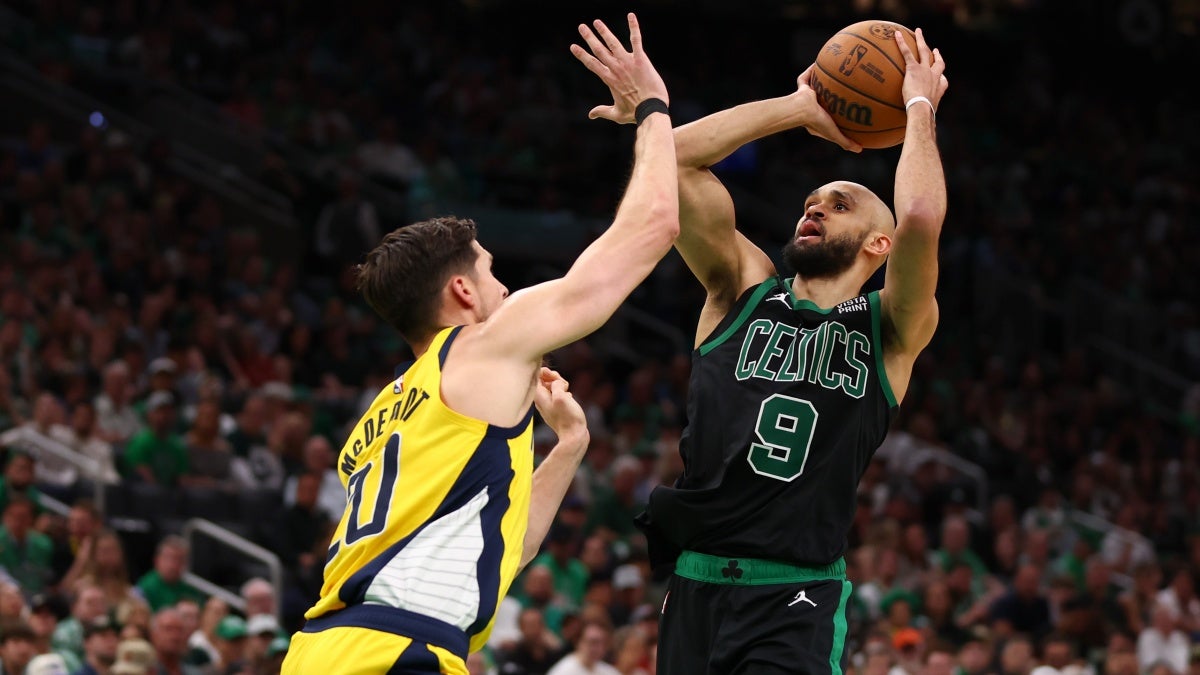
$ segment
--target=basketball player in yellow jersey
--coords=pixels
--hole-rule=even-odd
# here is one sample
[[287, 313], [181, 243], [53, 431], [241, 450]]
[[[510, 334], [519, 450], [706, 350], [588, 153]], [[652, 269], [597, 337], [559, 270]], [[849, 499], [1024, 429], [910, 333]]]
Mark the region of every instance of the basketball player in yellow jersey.
[[[368, 303], [408, 341], [417, 359], [380, 392], [344, 445], [337, 464], [349, 501], [329, 549], [321, 596], [294, 637], [282, 670], [284, 674], [466, 673], [465, 656], [485, 644], [498, 605], [518, 571], [535, 556], [581, 458], [587, 439], [581, 415], [558, 375], [540, 367], [544, 354], [588, 335], [601, 326], [671, 248], [678, 232], [677, 173], [666, 87], [642, 49], [638, 23], [629, 15], [631, 52], [600, 22], [579, 28], [592, 54], [574, 44], [571, 51], [610, 87], [616, 108], [630, 111], [618, 121], [638, 124], [632, 173], [612, 226], [583, 252], [564, 277], [509, 294], [491, 272], [492, 256], [476, 242], [474, 222], [448, 217], [413, 224], [389, 233], [358, 269], [358, 286]], [[535, 473], [532, 469], [532, 407], [535, 402], [560, 440]]]

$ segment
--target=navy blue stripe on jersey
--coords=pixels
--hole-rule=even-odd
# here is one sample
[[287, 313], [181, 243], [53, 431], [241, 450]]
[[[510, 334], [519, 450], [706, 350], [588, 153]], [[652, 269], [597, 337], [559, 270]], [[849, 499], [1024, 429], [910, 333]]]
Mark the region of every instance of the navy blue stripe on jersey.
[[438, 656], [430, 651], [425, 644], [414, 641], [401, 655], [385, 675], [429, 675], [441, 672], [441, 665]]
[[[427, 527], [441, 518], [463, 507], [484, 489], [488, 490], [488, 504], [480, 515], [485, 519], [483, 533], [493, 532], [492, 539], [485, 541], [478, 569], [482, 605], [479, 614], [490, 618], [495, 609], [499, 584], [500, 558], [503, 554], [503, 542], [498, 520], [485, 520], [488, 518], [500, 518], [509, 505], [508, 490], [514, 476], [509, 451], [507, 438], [485, 437], [481, 441], [457, 479], [431, 518], [410, 534], [389, 547], [377, 557], [365, 565], [345, 582], [339, 592], [339, 598], [348, 606], [362, 604], [369, 587], [381, 570], [415, 537]], [[491, 566], [485, 568], [485, 559]]]
[[407, 371], [415, 362], [414, 360], [408, 360], [396, 366], [394, 370], [394, 379], [397, 379], [404, 375]]
[[485, 433], [485, 438], [502, 439], [508, 439], [515, 438], [521, 434], [531, 422], [534, 408], [531, 406], [522, 420], [515, 425], [510, 427], [504, 427], [496, 425], [489, 425]]
[[439, 364], [439, 368], [444, 367], [447, 356], [452, 343], [464, 326], [455, 326], [447, 336], [438, 354]]
[[436, 645], [464, 657], [468, 651], [468, 640], [461, 630], [451, 624], [403, 609], [378, 605], [354, 605], [306, 621], [301, 632], [314, 633], [337, 627], [355, 627], [371, 629], [412, 638], [416, 641]]
[[[495, 448], [481, 449], [477, 455], [490, 454], [503, 455], [504, 460], [487, 469], [503, 476], [503, 482], [500, 486], [495, 483], [489, 493], [489, 499], [480, 515], [483, 533], [487, 536], [477, 566], [480, 602], [478, 618], [468, 629], [468, 635], [475, 635], [485, 628], [495, 613], [499, 601], [500, 569], [505, 547], [501, 525], [502, 520], [510, 505], [508, 489], [515, 475], [511, 467], [507, 441], [496, 441]], [[524, 541], [514, 544], [523, 548]], [[491, 444], [486, 439], [483, 444]]]

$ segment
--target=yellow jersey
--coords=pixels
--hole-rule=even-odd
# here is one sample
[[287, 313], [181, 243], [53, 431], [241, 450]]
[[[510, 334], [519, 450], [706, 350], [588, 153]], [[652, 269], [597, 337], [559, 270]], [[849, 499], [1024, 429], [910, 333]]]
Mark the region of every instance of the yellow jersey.
[[440, 398], [441, 372], [451, 345], [462, 326], [440, 330], [428, 350], [379, 393], [341, 449], [337, 470], [347, 490], [347, 505], [329, 548], [320, 598], [306, 614], [305, 634], [336, 627], [366, 628], [400, 635], [445, 648], [461, 656], [484, 646], [490, 633], [497, 607], [517, 573], [527, 530], [533, 462], [532, 437], [532, 405], [521, 423], [505, 429], [455, 412]]

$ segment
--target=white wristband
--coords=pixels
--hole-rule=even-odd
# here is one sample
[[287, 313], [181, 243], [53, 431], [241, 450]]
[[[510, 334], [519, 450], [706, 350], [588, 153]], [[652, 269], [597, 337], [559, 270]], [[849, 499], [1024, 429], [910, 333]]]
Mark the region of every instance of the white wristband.
[[929, 105], [936, 115], [936, 109], [931, 100], [924, 96], [914, 96], [906, 101], [905, 106], [906, 113], [915, 103], [923, 102]]

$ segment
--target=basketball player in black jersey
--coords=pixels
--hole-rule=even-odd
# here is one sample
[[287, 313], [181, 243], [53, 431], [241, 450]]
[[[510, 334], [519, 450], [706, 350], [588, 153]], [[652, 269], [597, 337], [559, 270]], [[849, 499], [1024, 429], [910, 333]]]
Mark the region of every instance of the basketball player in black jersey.
[[[708, 292], [696, 336], [688, 409], [689, 424], [680, 443], [686, 470], [674, 486], [654, 489], [638, 524], [646, 531], [655, 560], [673, 565], [661, 619], [658, 672], [665, 675], [841, 674], [845, 659], [846, 603], [851, 592], [843, 558], [860, 476], [883, 439], [907, 387], [914, 360], [931, 339], [939, 317], [935, 300], [937, 245], [946, 207], [946, 188], [935, 136], [935, 109], [947, 87], [941, 53], [930, 50], [919, 30], [916, 54], [898, 40], [905, 59], [906, 134], [895, 177], [895, 215], [869, 188], [850, 182], [833, 182], [810, 193], [783, 255], [796, 276], [781, 278], [767, 255], [736, 230], [733, 201], [709, 168], [749, 141], [798, 126], [851, 150], [862, 149], [839, 132], [802, 74], [792, 95], [736, 106], [675, 129], [681, 206], [681, 234], [675, 245]], [[863, 295], [862, 287], [887, 259], [884, 289]]]

